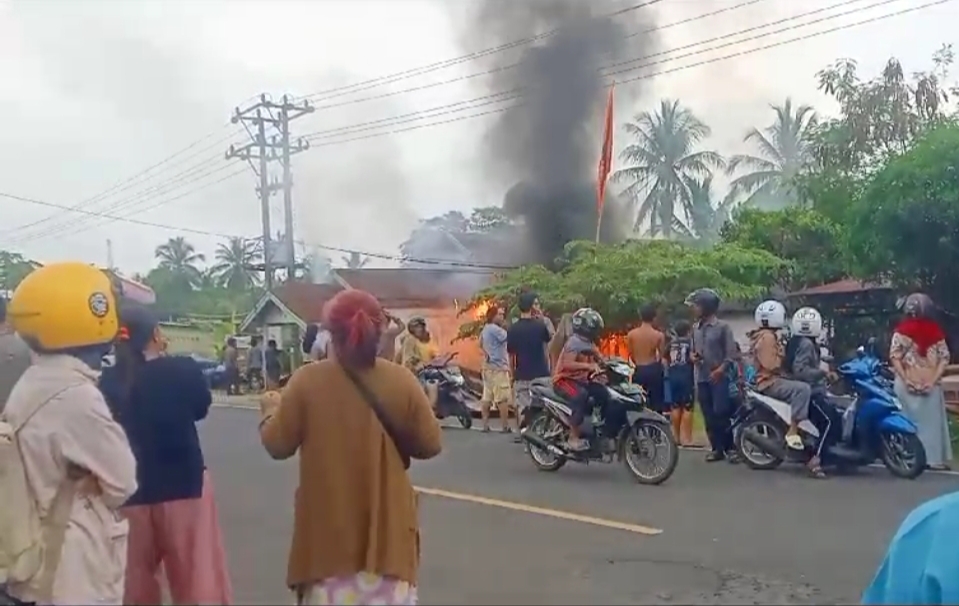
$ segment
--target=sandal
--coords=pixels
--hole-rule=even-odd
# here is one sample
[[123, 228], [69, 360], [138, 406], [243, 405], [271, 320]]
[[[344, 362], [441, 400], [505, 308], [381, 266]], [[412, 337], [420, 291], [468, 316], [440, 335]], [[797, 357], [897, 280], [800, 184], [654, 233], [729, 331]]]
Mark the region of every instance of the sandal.
[[785, 437], [786, 444], [790, 449], [802, 451], [805, 448], [802, 439], [800, 435], [796, 434], [787, 434]]
[[808, 472], [810, 476], [815, 479], [826, 479], [827, 477], [821, 465], [815, 464], [807, 467]]

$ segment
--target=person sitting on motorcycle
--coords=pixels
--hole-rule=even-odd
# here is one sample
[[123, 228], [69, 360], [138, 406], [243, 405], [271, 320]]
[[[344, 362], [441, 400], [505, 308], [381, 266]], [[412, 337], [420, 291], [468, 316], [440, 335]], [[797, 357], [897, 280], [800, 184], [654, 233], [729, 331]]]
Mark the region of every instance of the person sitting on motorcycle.
[[581, 427], [585, 419], [592, 411], [591, 399], [601, 406], [606, 404], [607, 393], [605, 387], [590, 380], [601, 370], [599, 363], [602, 359], [596, 345], [604, 327], [604, 320], [598, 312], [589, 308], [582, 308], [572, 315], [570, 324], [572, 333], [565, 343], [557, 361], [553, 376], [554, 388], [566, 397], [572, 412], [570, 420], [570, 436], [568, 446], [570, 450], [581, 451], [588, 448], [588, 443], [581, 437]]
[[785, 370], [791, 377], [810, 385], [812, 396], [821, 398], [825, 397], [827, 392], [826, 379], [830, 373], [821, 367], [821, 354], [817, 340], [821, 337], [823, 321], [821, 315], [815, 308], [805, 307], [798, 310], [791, 319], [792, 335], [785, 348]]
[[421, 316], [415, 316], [408, 321], [407, 326], [408, 334], [403, 338], [400, 353], [400, 363], [407, 368], [420, 379], [429, 398], [431, 404], [435, 408], [438, 395], [438, 389], [436, 385], [423, 381], [419, 372], [439, 355], [439, 350], [428, 331], [425, 318]]
[[767, 300], [759, 305], [755, 312], [755, 320], [758, 327], [749, 334], [752, 354], [756, 367], [756, 389], [761, 393], [775, 399], [788, 403], [791, 409], [791, 421], [785, 437], [789, 448], [802, 451], [804, 446], [798, 429], [800, 422], [808, 418], [811, 390], [807, 383], [786, 378], [784, 371], [784, 349], [779, 339], [779, 331], [786, 326], [786, 309], [779, 301]]

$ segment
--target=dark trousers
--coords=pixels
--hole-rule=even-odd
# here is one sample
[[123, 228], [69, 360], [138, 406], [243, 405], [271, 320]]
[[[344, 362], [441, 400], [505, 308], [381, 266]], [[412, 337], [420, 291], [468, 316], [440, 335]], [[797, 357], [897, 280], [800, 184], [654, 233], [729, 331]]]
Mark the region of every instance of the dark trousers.
[[567, 396], [567, 401], [572, 412], [570, 421], [573, 426], [580, 427], [591, 412], [594, 405], [600, 407], [607, 422], [612, 421], [620, 426], [625, 420], [625, 410], [612, 410], [613, 419], [609, 419], [609, 399], [606, 387], [600, 384], [589, 382], [564, 381], [558, 387], [564, 391]]
[[641, 386], [646, 392], [648, 401], [647, 403], [650, 408], [658, 412], [662, 413], [666, 411], [665, 395], [665, 375], [664, 368], [660, 362], [653, 363], [636, 367], [632, 379], [633, 382]]
[[718, 453], [732, 452], [734, 446], [731, 422], [733, 412], [733, 403], [730, 398], [728, 380], [722, 379], [718, 383], [708, 382], [700, 382], [697, 387], [698, 397], [705, 423], [705, 427], [712, 451]]

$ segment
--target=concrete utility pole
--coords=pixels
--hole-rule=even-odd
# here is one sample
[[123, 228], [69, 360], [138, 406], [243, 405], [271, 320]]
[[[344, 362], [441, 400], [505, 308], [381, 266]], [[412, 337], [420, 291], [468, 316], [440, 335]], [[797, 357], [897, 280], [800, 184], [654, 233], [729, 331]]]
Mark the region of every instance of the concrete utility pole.
[[[296, 104], [285, 94], [279, 104], [269, 100], [266, 94], [262, 94], [257, 102], [243, 109], [236, 108], [230, 122], [255, 125], [255, 134], [247, 129], [251, 136], [251, 142], [240, 147], [231, 145], [226, 154], [226, 159], [237, 158], [252, 163], [255, 158], [259, 163], [258, 175], [260, 182], [256, 190], [260, 199], [264, 258], [265, 286], [270, 291], [273, 286], [273, 265], [271, 239], [269, 198], [276, 191], [282, 189], [284, 196], [284, 225], [286, 233], [284, 257], [287, 263], [287, 280], [293, 279], [296, 267], [294, 254], [291, 155], [310, 149], [307, 140], [300, 138], [292, 145], [289, 125], [291, 121], [315, 110], [307, 101]], [[268, 163], [272, 161], [281, 161], [283, 176], [281, 183], [269, 182]], [[280, 135], [267, 138], [266, 129], [268, 125], [276, 129]]]

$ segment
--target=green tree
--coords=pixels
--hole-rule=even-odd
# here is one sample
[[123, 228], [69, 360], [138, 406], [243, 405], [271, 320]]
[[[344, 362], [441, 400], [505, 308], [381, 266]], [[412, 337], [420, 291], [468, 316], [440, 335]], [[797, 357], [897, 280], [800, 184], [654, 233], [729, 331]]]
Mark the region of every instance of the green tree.
[[635, 228], [637, 232], [648, 222], [648, 235], [669, 237], [684, 231], [682, 219], [690, 220], [692, 201], [688, 180], [706, 177], [713, 168], [724, 167], [724, 161], [717, 152], [696, 150], [700, 143], [710, 135], [710, 128], [688, 109], [675, 100], [662, 100], [657, 111], [641, 113], [623, 127], [633, 142], [626, 146], [620, 155], [626, 166], [614, 172], [611, 178], [614, 182], [624, 182], [628, 184], [622, 194], [636, 205]]
[[736, 155], [730, 158], [727, 169], [730, 174], [742, 173], [730, 183], [727, 203], [740, 202], [745, 205], [766, 210], [776, 210], [799, 201], [794, 180], [812, 161], [815, 129], [819, 119], [811, 106], [805, 105], [794, 107], [791, 99], [787, 98], [783, 104], [771, 106], [776, 115], [774, 122], [761, 130], [752, 128], [743, 139], [757, 149], [757, 154]]
[[888, 280], [905, 290], [923, 290], [954, 313], [959, 309], [959, 291], [955, 287], [956, 268], [959, 262], [959, 126], [947, 125], [929, 132], [910, 149], [887, 162], [866, 186], [861, 197], [854, 201], [848, 215], [848, 249], [850, 258], [855, 261], [855, 271], [863, 278]]
[[234, 291], [250, 289], [258, 284], [259, 280], [257, 275], [251, 268], [260, 257], [261, 246], [259, 241], [240, 237], [230, 237], [226, 243], [219, 243], [214, 254], [215, 263], [210, 269], [209, 273], [215, 283]]
[[747, 208], [737, 210], [732, 220], [724, 225], [721, 232], [723, 242], [745, 248], [762, 250], [789, 262], [787, 269], [780, 277], [779, 284], [788, 290], [795, 290], [840, 279], [847, 276], [840, 240], [842, 232], [838, 226], [816, 210], [802, 207], [790, 207], [777, 211], [763, 211]]
[[16, 289], [20, 282], [32, 271], [39, 266], [39, 264], [22, 256], [21, 254], [4, 251], [0, 251], [0, 291], [5, 291], [10, 292]]
[[945, 84], [954, 57], [951, 45], [944, 45], [932, 56], [933, 68], [928, 71], [919, 71], [908, 77], [898, 59], [890, 58], [879, 76], [864, 81], [860, 76], [857, 63], [851, 59], [842, 59], [818, 73], [819, 88], [839, 103], [840, 113], [837, 118], [821, 123], [815, 148], [817, 162], [823, 167], [846, 172], [870, 173], [882, 166], [887, 159], [905, 152], [923, 132], [948, 120], [951, 112], [947, 103], [950, 93], [957, 92]]
[[196, 252], [195, 247], [182, 237], [175, 237], [162, 244], [155, 249], [155, 256], [159, 262], [157, 269], [165, 270], [170, 275], [164, 279], [173, 281], [171, 285], [185, 292], [190, 290], [200, 283], [203, 274], [198, 265], [206, 260], [203, 254]]
[[510, 218], [501, 207], [493, 206], [474, 208], [471, 213], [465, 227], [465, 231], [473, 233], [486, 233], [513, 224]]
[[[566, 248], [567, 263], [561, 271], [553, 272], [541, 266], [526, 266], [506, 273], [491, 286], [478, 293], [470, 303], [471, 308], [492, 299], [512, 309], [522, 288], [532, 288], [537, 292], [545, 308], [556, 315], [584, 306], [594, 307], [603, 315], [610, 331], [622, 331], [635, 324], [639, 307], [646, 302], [657, 302], [668, 312], [677, 312], [689, 292], [708, 283], [726, 297], [739, 300], [761, 297], [787, 265], [784, 261], [765, 251], [724, 244], [704, 249], [673, 241], [649, 241], [630, 241], [613, 246], [581, 241], [571, 242]], [[474, 335], [480, 327], [478, 322], [468, 322], [461, 327], [460, 336]]]
[[353, 251], [347, 256], [342, 257], [347, 269], [360, 269], [366, 266], [369, 262], [370, 258], [365, 256], [358, 252]]

